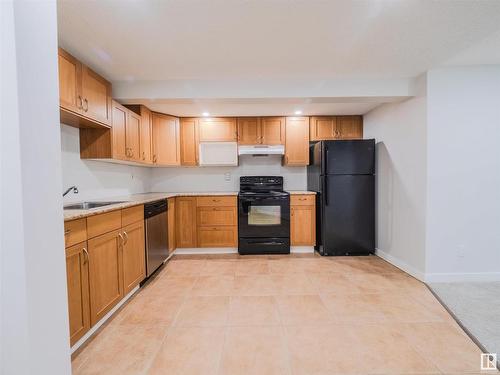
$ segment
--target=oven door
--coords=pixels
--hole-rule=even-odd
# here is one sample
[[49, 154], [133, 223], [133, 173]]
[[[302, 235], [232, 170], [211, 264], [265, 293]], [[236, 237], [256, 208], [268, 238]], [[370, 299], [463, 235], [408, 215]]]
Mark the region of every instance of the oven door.
[[239, 237], [251, 238], [274, 237], [290, 237], [290, 200], [288, 195], [276, 196], [253, 196], [247, 197], [242, 194], [239, 198]]

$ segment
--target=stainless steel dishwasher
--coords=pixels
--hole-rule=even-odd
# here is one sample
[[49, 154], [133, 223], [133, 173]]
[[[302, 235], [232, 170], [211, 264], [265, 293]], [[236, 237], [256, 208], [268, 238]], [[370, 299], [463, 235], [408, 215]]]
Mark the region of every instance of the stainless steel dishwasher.
[[165, 261], [168, 257], [169, 254], [168, 249], [168, 203], [166, 199], [144, 204], [145, 234], [146, 264], [147, 278], [158, 269]]

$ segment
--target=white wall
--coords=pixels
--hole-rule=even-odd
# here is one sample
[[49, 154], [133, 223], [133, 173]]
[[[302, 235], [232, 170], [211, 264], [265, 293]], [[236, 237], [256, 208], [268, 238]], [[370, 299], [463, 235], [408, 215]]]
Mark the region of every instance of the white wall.
[[62, 170], [62, 174], [63, 180], [62, 189], [75, 185], [79, 187], [79, 194], [69, 193], [65, 198], [65, 202], [80, 201], [91, 199], [108, 198], [112, 197], [124, 196], [136, 193], [149, 192], [150, 188], [151, 169], [146, 167], [140, 167], [97, 161], [80, 160], [79, 135], [79, 129], [65, 125], [61, 125]]
[[1, 1], [2, 32], [1, 135], [2, 184], [1, 199], [1, 291], [0, 295], [1, 317], [1, 334], [0, 373], [7, 375], [50, 374], [70, 374], [69, 342], [63, 225], [62, 219], [60, 133], [58, 127], [57, 46], [57, 22], [55, 1], [34, 2], [14, 1]]
[[426, 201], [426, 116], [425, 75], [419, 78], [419, 96], [399, 103], [385, 104], [371, 111], [364, 116], [364, 138], [376, 138], [376, 238], [376, 246], [379, 254], [418, 278], [423, 279], [425, 271], [425, 223]]
[[[239, 166], [235, 167], [210, 167], [156, 168], [152, 169], [151, 191], [158, 192], [213, 191], [235, 191], [239, 190], [239, 177], [247, 175], [278, 175], [284, 177], [284, 184], [285, 190], [305, 190], [307, 186], [307, 176], [306, 167], [285, 167], [281, 165], [281, 157], [276, 155], [263, 157], [255, 157], [247, 155], [239, 158]], [[229, 175], [229, 181], [225, 180], [227, 172]]]
[[432, 70], [428, 73], [428, 143], [427, 266], [428, 280], [433, 281], [500, 279], [500, 74], [500, 65], [457, 67]]

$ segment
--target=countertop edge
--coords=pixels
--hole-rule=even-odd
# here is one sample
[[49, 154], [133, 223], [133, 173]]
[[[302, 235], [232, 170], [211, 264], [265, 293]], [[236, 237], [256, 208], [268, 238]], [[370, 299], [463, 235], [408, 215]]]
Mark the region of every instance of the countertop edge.
[[[97, 215], [117, 210], [144, 204], [158, 200], [176, 197], [201, 196], [220, 196], [222, 195], [237, 196], [238, 192], [232, 192], [188, 192], [154, 193], [149, 193], [137, 194], [126, 197], [120, 197], [103, 199], [99, 199], [95, 201], [112, 200], [112, 201], [127, 200], [126, 202], [114, 204], [89, 210], [68, 210], [64, 212], [64, 222], [80, 219]], [[310, 191], [288, 191], [292, 195], [313, 195], [317, 193]]]

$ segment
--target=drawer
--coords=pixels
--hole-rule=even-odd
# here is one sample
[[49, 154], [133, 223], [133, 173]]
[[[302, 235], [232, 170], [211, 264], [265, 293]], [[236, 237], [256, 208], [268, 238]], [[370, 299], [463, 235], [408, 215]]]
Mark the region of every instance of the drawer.
[[237, 226], [215, 226], [213, 227], [198, 227], [197, 233], [198, 239], [198, 247], [236, 247], [238, 239], [237, 230]]
[[197, 197], [197, 206], [237, 206], [237, 196], [200, 196], [202, 197]]
[[143, 205], [139, 205], [137, 206], [130, 207], [128, 208], [122, 209], [122, 219], [121, 217], [123, 227], [136, 222], [139, 221], [143, 221], [144, 219], [144, 207]]
[[65, 246], [66, 248], [87, 240], [87, 223], [85, 218], [81, 219], [64, 222], [65, 237]]
[[316, 198], [314, 194], [309, 194], [311, 195], [291, 195], [290, 198], [290, 202], [292, 206], [296, 205], [297, 206], [306, 206], [315, 205], [315, 202]]
[[216, 226], [237, 225], [237, 207], [220, 207], [197, 207], [197, 222], [198, 226]]
[[87, 220], [87, 226], [88, 238], [92, 238], [105, 233], [115, 230], [121, 229], [122, 226], [121, 221], [121, 210], [117, 210], [106, 213], [88, 217]]

